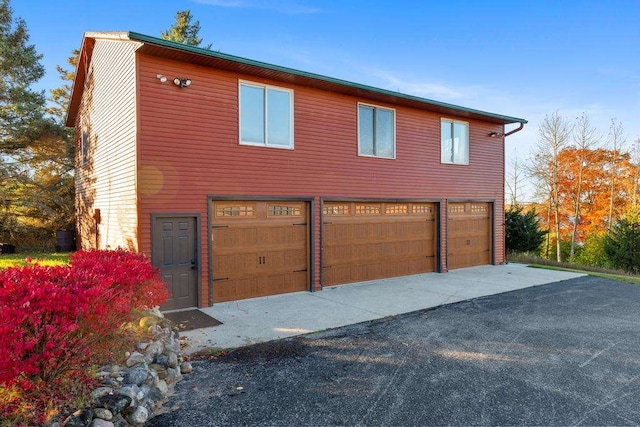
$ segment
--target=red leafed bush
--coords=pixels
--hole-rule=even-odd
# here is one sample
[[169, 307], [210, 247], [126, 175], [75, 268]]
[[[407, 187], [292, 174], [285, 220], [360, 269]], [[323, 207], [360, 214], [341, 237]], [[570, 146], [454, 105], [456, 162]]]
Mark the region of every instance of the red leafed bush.
[[[0, 270], [0, 404], [0, 419], [20, 419], [16, 411], [28, 409], [30, 413], [25, 422], [41, 422], [46, 408], [37, 408], [27, 403], [45, 400], [60, 401], [69, 396], [54, 396], [57, 390], [66, 393], [75, 389], [81, 390], [88, 379], [87, 373], [91, 365], [101, 363], [102, 350], [112, 348], [113, 340], [117, 340], [120, 326], [131, 319], [135, 311], [162, 304], [168, 295], [166, 287], [144, 255], [121, 250], [107, 251], [95, 250], [73, 254], [69, 266], [46, 267], [36, 264]], [[12, 397], [7, 401], [9, 390]]]
[[145, 255], [120, 249], [111, 251], [96, 250], [77, 252], [70, 257], [70, 265], [74, 275], [74, 281], [84, 284], [87, 288], [87, 293], [101, 302], [90, 310], [87, 319], [102, 324], [102, 328], [113, 328], [118, 326], [124, 321], [129, 321], [133, 311], [160, 305], [166, 300], [168, 293], [166, 286], [159, 278], [157, 270], [151, 266]]

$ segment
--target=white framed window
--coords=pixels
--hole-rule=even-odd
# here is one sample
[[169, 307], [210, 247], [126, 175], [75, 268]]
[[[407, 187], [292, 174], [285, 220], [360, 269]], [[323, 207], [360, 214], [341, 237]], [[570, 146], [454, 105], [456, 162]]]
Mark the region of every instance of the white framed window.
[[358, 155], [363, 156], [375, 157], [395, 159], [395, 110], [387, 108], [380, 107], [359, 103], [358, 106]]
[[467, 165], [469, 164], [469, 126], [467, 122], [458, 121], [449, 119], [441, 119], [441, 163]]
[[239, 81], [239, 120], [240, 144], [280, 148], [293, 149], [293, 90], [262, 84]]

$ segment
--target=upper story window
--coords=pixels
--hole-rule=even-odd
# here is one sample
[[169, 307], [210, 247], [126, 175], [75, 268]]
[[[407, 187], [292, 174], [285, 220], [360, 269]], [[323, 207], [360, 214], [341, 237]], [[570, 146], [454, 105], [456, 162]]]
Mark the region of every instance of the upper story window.
[[293, 91], [286, 89], [261, 84], [240, 82], [239, 107], [240, 115], [239, 119], [240, 137], [241, 144], [293, 149]]
[[469, 165], [469, 152], [468, 123], [446, 119], [441, 119], [441, 163]]
[[367, 156], [387, 158], [391, 159], [395, 158], [395, 110], [363, 104], [358, 104], [358, 154], [361, 156]]

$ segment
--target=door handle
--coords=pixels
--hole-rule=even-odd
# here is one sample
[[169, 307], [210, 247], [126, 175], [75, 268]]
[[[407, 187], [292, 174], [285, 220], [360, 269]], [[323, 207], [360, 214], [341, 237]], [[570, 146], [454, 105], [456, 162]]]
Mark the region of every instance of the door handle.
[[197, 258], [192, 258], [190, 262], [191, 264], [191, 269], [196, 269], [197, 263]]

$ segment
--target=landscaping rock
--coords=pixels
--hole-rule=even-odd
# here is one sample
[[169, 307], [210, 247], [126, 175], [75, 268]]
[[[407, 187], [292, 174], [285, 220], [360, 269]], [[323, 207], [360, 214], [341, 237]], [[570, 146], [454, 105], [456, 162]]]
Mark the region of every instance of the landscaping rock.
[[129, 406], [134, 406], [137, 404], [138, 398], [138, 394], [140, 393], [140, 389], [137, 385], [133, 384], [135, 385], [128, 385], [121, 388], [118, 392], [122, 395], [129, 397], [131, 400]]
[[138, 364], [144, 363], [145, 361], [144, 355], [138, 352], [133, 352], [129, 357], [126, 362], [126, 366], [128, 367], [132, 367]]
[[168, 355], [168, 361], [167, 363], [170, 368], [176, 368], [178, 365], [178, 358], [176, 353], [172, 352], [171, 351]]
[[130, 406], [132, 402], [132, 398], [129, 396], [123, 394], [119, 391], [120, 394], [116, 395], [106, 395], [99, 398], [96, 407], [99, 407], [107, 409], [115, 415], [120, 413]]
[[177, 354], [181, 353], [181, 348], [180, 341], [177, 339], [170, 336], [167, 340], [165, 344], [165, 349], [169, 350]]
[[130, 424], [121, 416], [123, 415], [117, 414], [119, 415], [115, 415], [112, 421], [112, 422], [114, 425], [114, 427], [130, 427]]
[[129, 415], [128, 420], [131, 424], [137, 425], [138, 424], [142, 424], [146, 422], [149, 416], [149, 411], [144, 406], [140, 406], [136, 408], [136, 409], [133, 413]]
[[113, 392], [113, 388], [109, 387], [100, 387], [98, 388], [93, 390], [90, 395], [93, 400], [95, 400], [105, 395], [109, 394]]
[[67, 427], [84, 427], [89, 426], [91, 422], [93, 417], [93, 411], [90, 409], [85, 409], [77, 411], [72, 415], [65, 420], [63, 424]]
[[163, 379], [159, 379], [156, 385], [157, 388], [166, 396], [168, 393], [168, 387], [167, 383]]
[[166, 367], [161, 364], [157, 363], [152, 363], [154, 364], [149, 365], [149, 368], [156, 373], [159, 379], [165, 379], [167, 375], [166, 368]]
[[189, 362], [183, 362], [178, 330], [172, 328], [170, 322], [157, 309], [153, 314], [141, 319], [141, 325], [148, 328], [153, 335], [153, 341], [137, 343], [134, 353], [127, 353], [126, 368], [118, 365], [106, 366], [98, 368], [98, 378], [103, 384], [90, 393], [94, 403], [93, 407], [75, 413], [65, 421], [64, 426], [79, 427], [128, 427], [143, 425], [161, 405], [169, 394], [171, 386], [181, 379], [183, 373], [190, 373], [194, 370]]
[[165, 366], [168, 365], [168, 356], [165, 354], [158, 354], [155, 358], [154, 360], [155, 364], [161, 365]]
[[180, 370], [181, 374], [188, 374], [193, 372], [193, 368], [191, 363], [189, 362], [183, 362], [180, 366]]
[[94, 418], [91, 424], [91, 427], [114, 427], [114, 424], [110, 421], [105, 420], [100, 418]]
[[163, 319], [160, 318], [156, 316], [146, 316], [141, 318], [139, 322], [139, 326], [143, 328], [148, 328], [152, 326], [157, 325], [161, 323]]
[[155, 340], [155, 336], [161, 334], [162, 332], [162, 327], [161, 327], [158, 325], [153, 325], [149, 327], [149, 331], [152, 335], [153, 334]]
[[169, 368], [167, 368], [167, 380], [166, 378], [167, 383], [173, 384], [181, 379], [181, 374], [179, 369]]
[[142, 385], [145, 381], [149, 375], [148, 370], [143, 367], [137, 367], [129, 370], [125, 372], [123, 376], [125, 384], [129, 384]]
[[101, 419], [107, 421], [111, 421], [113, 418], [113, 413], [107, 409], [101, 408], [95, 408], [94, 411], [94, 419], [96, 418]]
[[158, 387], [154, 387], [149, 390], [147, 397], [148, 399], [153, 402], [157, 402], [162, 401], [165, 397], [164, 392]]
[[161, 354], [164, 350], [164, 345], [162, 341], [154, 341], [150, 344], [149, 344], [145, 350], [145, 354], [149, 354], [153, 356], [154, 358], [157, 354]]

